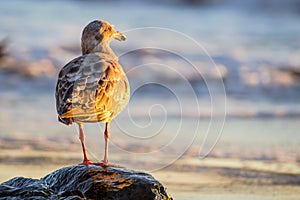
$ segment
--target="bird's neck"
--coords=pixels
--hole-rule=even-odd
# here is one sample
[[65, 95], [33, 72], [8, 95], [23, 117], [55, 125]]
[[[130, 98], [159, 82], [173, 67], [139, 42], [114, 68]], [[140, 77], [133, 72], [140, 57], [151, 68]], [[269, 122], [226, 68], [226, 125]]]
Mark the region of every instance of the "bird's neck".
[[102, 44], [101, 43], [95, 47], [92, 52], [99, 52], [112, 55], [115, 55], [111, 48], [110, 47], [108, 43]]
[[96, 45], [91, 45], [87, 46], [90, 48], [82, 48], [82, 53], [83, 55], [91, 53], [102, 53], [112, 55], [114, 57], [116, 57], [114, 53], [111, 48], [110, 49], [109, 43], [101, 43]]

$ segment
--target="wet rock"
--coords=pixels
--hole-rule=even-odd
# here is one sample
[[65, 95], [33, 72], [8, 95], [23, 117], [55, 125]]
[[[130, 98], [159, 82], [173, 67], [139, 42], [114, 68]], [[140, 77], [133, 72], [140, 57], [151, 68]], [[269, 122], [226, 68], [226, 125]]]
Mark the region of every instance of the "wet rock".
[[1, 184], [0, 185], [0, 199], [58, 199], [73, 200], [82, 199], [117, 200], [128, 199], [133, 200], [137, 199], [150, 200], [164, 200], [173, 199], [168, 196], [163, 185], [149, 174], [143, 172], [122, 168], [111, 167], [107, 168], [92, 165], [87, 168], [86, 166], [73, 166], [60, 169], [40, 179], [34, 179], [21, 177], [17, 177]]

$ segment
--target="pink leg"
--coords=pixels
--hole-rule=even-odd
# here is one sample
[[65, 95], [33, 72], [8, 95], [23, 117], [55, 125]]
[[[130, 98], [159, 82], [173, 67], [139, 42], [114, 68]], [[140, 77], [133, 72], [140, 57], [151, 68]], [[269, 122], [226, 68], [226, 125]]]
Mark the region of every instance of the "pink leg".
[[103, 162], [104, 165], [108, 165], [109, 164], [108, 161], [108, 143], [110, 136], [109, 127], [109, 123], [106, 123], [105, 126], [104, 136], [105, 142], [105, 152]]
[[108, 157], [108, 144], [110, 136], [110, 131], [109, 127], [110, 123], [109, 122], [105, 124], [104, 136], [105, 142], [105, 148], [104, 159], [101, 161], [103, 162], [95, 163], [92, 164], [99, 165], [105, 168], [108, 167], [116, 167], [123, 168], [123, 166], [118, 165], [110, 163], [109, 164]]
[[78, 123], [79, 129], [79, 138], [81, 142], [83, 154], [84, 160], [83, 158], [83, 163], [81, 164], [87, 165], [91, 164], [91, 162], [87, 157], [86, 150], [84, 142], [85, 138], [84, 137], [83, 125], [80, 123]]

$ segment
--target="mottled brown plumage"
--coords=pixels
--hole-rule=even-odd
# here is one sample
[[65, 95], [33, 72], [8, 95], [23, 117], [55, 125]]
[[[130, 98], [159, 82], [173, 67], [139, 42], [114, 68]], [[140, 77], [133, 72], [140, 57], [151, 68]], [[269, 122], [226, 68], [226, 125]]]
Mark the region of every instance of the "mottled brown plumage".
[[67, 125], [71, 124], [74, 122], [79, 125], [80, 137], [84, 155], [84, 164], [92, 163], [87, 158], [84, 142], [83, 123], [88, 122], [102, 122], [106, 123], [105, 132], [105, 154], [103, 164], [108, 166], [108, 151], [107, 153], [109, 134], [109, 124], [112, 119], [122, 111], [129, 101], [129, 84], [126, 75], [118, 62], [118, 59], [109, 46], [109, 43], [114, 39], [122, 41], [126, 39], [124, 35], [116, 30], [108, 23], [102, 20], [96, 20], [87, 25], [83, 31], [82, 36], [82, 56], [76, 58], [64, 66], [59, 73], [56, 89], [56, 105], [59, 121]]

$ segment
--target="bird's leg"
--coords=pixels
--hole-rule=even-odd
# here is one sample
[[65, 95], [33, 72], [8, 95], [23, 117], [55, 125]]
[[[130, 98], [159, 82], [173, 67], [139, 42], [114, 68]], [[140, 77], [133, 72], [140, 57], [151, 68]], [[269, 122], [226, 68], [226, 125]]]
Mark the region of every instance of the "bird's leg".
[[91, 164], [91, 162], [87, 157], [86, 150], [84, 142], [85, 138], [84, 136], [83, 125], [80, 123], [78, 123], [79, 129], [79, 138], [81, 142], [82, 148], [84, 159], [82, 164], [87, 165]]
[[109, 127], [109, 123], [106, 123], [105, 126], [104, 136], [105, 142], [105, 152], [103, 162], [104, 165], [108, 165], [108, 143], [110, 136]]
[[110, 136], [110, 130], [109, 126], [110, 124], [109, 122], [105, 124], [104, 136], [105, 142], [105, 147], [104, 160], [103, 158], [102, 162], [96, 163], [92, 163], [98, 165], [99, 165], [105, 168], [108, 167], [116, 167], [123, 168], [122, 166], [110, 163], [108, 160], [108, 144]]

